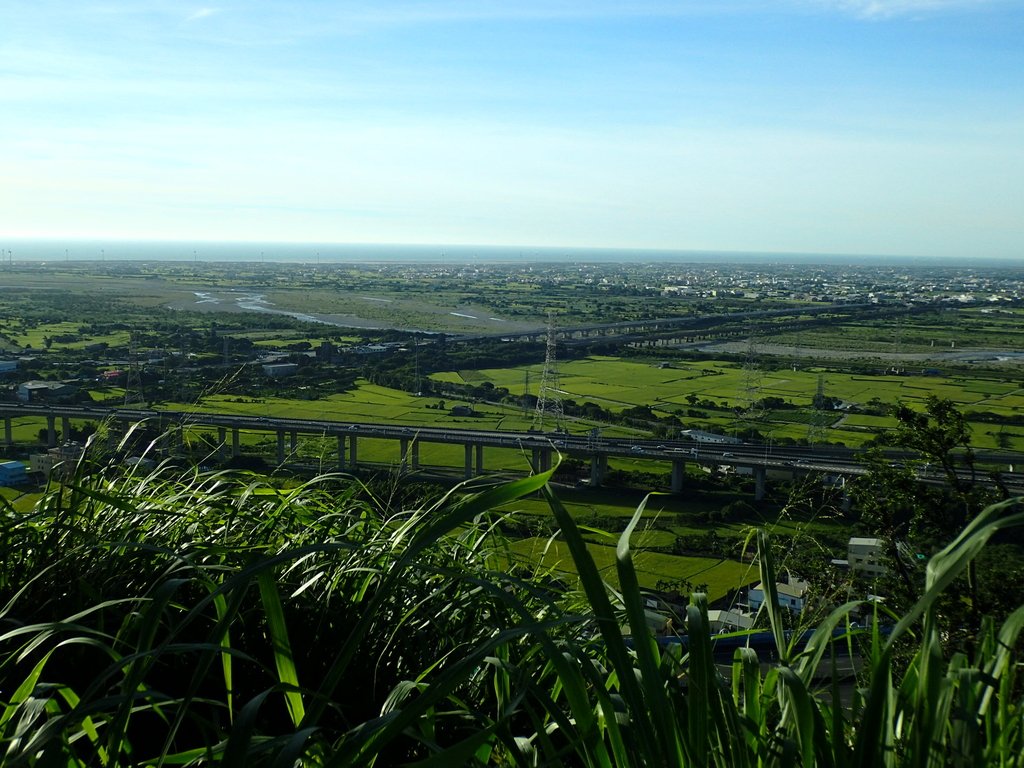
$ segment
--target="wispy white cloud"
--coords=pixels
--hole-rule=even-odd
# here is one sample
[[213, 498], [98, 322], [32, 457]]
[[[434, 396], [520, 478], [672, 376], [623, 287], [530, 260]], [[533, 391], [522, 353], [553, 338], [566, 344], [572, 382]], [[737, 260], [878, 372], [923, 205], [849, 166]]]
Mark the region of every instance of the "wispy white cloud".
[[203, 7], [198, 9], [186, 17], [186, 21], [195, 21], [203, 19], [219, 13], [220, 9], [207, 7]]
[[723, 16], [798, 8], [810, 6], [839, 11], [865, 18], [883, 18], [922, 15], [945, 11], [981, 10], [1003, 6], [1019, 5], [1019, 0], [729, 0], [725, 2], [713, 0], [521, 0], [511, 3], [500, 0], [406, 0], [390, 3], [368, 2], [364, 0], [343, 0], [332, 7], [332, 13], [353, 22], [402, 23], [445, 22], [505, 20], [524, 21], [589, 18], [709, 16]]
[[980, 10], [993, 7], [1000, 4], [999, 0], [816, 0], [817, 5], [839, 10], [861, 18], [875, 20], [900, 17], [918, 17], [945, 11], [961, 11]]

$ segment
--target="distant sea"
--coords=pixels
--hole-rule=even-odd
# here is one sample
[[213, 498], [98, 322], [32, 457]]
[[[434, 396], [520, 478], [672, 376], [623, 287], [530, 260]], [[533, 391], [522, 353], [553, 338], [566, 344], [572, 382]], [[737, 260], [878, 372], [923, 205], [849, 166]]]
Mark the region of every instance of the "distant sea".
[[58, 262], [139, 261], [178, 262], [253, 262], [319, 264], [400, 263], [541, 263], [685, 263], [871, 265], [941, 266], [946, 267], [1012, 267], [1022, 264], [1021, 259], [971, 258], [947, 258], [912, 256], [722, 251], [544, 247], [526, 246], [300, 243], [261, 242], [21, 239], [0, 239], [1, 261]]

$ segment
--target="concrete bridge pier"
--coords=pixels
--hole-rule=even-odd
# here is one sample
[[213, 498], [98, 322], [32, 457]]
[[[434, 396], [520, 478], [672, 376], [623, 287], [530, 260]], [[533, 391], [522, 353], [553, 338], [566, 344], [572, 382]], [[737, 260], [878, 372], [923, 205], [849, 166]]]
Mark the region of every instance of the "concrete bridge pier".
[[596, 454], [591, 458], [590, 469], [590, 485], [593, 487], [601, 487], [604, 477], [607, 471], [607, 456], [600, 454]]
[[476, 462], [476, 474], [479, 475], [483, 473], [484, 469], [484, 447], [481, 443], [475, 446]]
[[12, 447], [14, 443], [13, 436], [12, 419], [9, 417], [4, 417], [4, 436], [5, 446]]
[[[106, 422], [108, 451], [115, 451], [121, 438], [124, 425], [120, 422], [109, 419]], [[167, 450], [170, 451], [172, 439], [172, 434], [169, 430], [164, 433], [168, 436], [166, 442], [168, 446]]]
[[216, 450], [218, 454], [226, 452], [227, 446], [227, 430], [223, 427], [218, 427], [217, 432], [218, 440]]
[[231, 454], [235, 457], [239, 456], [241, 452], [240, 443], [240, 430], [237, 428], [232, 428], [232, 437]]
[[290, 434], [290, 454], [295, 455], [297, 451], [298, 439], [298, 435], [297, 431], [292, 431]]
[[684, 486], [685, 474], [685, 461], [677, 459], [672, 461], [671, 472], [671, 492], [677, 494], [682, 492]]
[[400, 444], [400, 471], [404, 473], [408, 469], [409, 449], [409, 440], [405, 438], [401, 438], [399, 442]]
[[473, 477], [473, 446], [470, 444], [464, 444], [464, 476], [467, 480]]
[[420, 467], [420, 460], [419, 453], [420, 445], [419, 441], [413, 441], [411, 448], [411, 466], [413, 471], [418, 471]]
[[337, 467], [339, 471], [345, 471], [345, 466], [346, 462], [345, 457], [345, 435], [337, 435]]
[[755, 501], [760, 501], [764, 499], [766, 489], [767, 471], [765, 467], [754, 467], [755, 492], [754, 495]]
[[46, 416], [47, 428], [47, 447], [50, 448], [56, 447], [57, 443], [56, 437], [55, 416], [51, 415]]
[[548, 448], [545, 448], [540, 450], [540, 471], [545, 472], [551, 469], [552, 463], [552, 450]]
[[282, 430], [277, 430], [277, 463], [280, 465], [284, 463], [285, 457], [285, 432]]
[[353, 434], [349, 436], [349, 461], [350, 469], [354, 472], [357, 468], [357, 436]]
[[61, 419], [62, 440], [67, 441], [71, 439], [71, 425], [70, 418], [64, 415]]

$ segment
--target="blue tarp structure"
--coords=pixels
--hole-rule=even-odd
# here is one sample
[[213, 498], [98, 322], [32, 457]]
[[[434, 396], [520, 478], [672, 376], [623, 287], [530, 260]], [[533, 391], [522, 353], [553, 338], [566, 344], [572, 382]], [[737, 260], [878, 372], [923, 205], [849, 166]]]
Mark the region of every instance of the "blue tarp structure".
[[0, 461], [0, 486], [19, 486], [27, 483], [28, 479], [24, 463], [16, 461]]

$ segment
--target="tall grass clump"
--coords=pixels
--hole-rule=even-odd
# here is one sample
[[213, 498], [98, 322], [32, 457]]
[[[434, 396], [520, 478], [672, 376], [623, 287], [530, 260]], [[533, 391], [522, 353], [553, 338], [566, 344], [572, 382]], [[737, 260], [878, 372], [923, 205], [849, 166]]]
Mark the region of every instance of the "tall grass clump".
[[[491, 645], [513, 660], [529, 636], [523, 617], [542, 622], [554, 606], [549, 593], [510, 574], [508, 553], [490, 541], [495, 520], [487, 519], [486, 511], [543, 486], [541, 477], [461, 498], [447, 497], [427, 508], [393, 510], [362, 486], [327, 476], [284, 490], [255, 475], [185, 472], [165, 466], [146, 474], [84, 474], [46, 493], [32, 514], [5, 513], [0, 530], [0, 713], [0, 739], [6, 764], [120, 764], [234, 760], [247, 765], [261, 755], [326, 755], [365, 740], [404, 758], [425, 752], [400, 733], [383, 744], [365, 734], [389, 719], [381, 716], [400, 689], [415, 697], [415, 688]], [[449, 695], [482, 710], [493, 697], [475, 673], [449, 678]], [[473, 721], [435, 716], [433, 738], [442, 742], [473, 726]]]
[[[1022, 765], [1024, 701], [1017, 676], [1024, 607], [1001, 624], [980, 626], [974, 656], [944, 653], [937, 599], [998, 529], [1024, 522], [1022, 508], [1009, 502], [987, 509], [928, 566], [926, 593], [907, 615], [866, 631], [851, 629], [852, 603], [838, 607], [806, 637], [787, 632], [769, 594], [770, 655], [743, 646], [726, 663], [716, 659], [702, 595], [687, 608], [685, 642], [660, 643], [650, 633], [628, 542], [645, 509], [642, 504], [618, 542], [618, 592], [602, 581], [578, 527], [550, 490], [546, 473], [472, 493], [461, 488], [433, 503], [397, 509], [362, 484], [330, 475], [286, 489], [257, 475], [187, 472], [164, 465], [149, 473], [84, 472], [47, 492], [30, 515], [5, 510], [0, 535], [0, 759], [3, 765], [420, 765], [741, 766]], [[579, 573], [578, 583], [564, 584], [515, 562], [491, 510], [538, 491], [545, 494]], [[848, 651], [862, 660], [862, 684], [847, 692], [819, 675]], [[757, 535], [764, 584], [776, 583], [766, 538]]]

